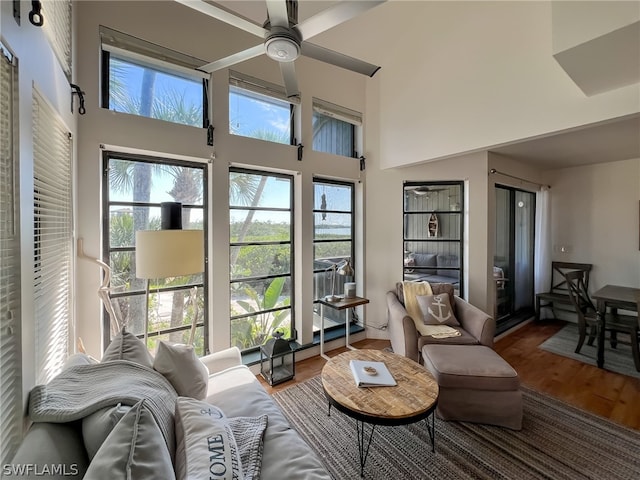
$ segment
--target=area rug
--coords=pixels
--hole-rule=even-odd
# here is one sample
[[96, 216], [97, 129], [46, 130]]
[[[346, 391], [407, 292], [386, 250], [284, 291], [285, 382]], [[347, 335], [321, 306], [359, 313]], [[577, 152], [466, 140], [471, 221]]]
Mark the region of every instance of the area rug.
[[[578, 325], [569, 323], [555, 334], [540, 345], [539, 348], [560, 355], [577, 360], [590, 365], [596, 365], [597, 351], [595, 344], [592, 346], [587, 345], [587, 338], [578, 355], [574, 352], [577, 344], [578, 336]], [[633, 361], [631, 349], [630, 345], [618, 344], [616, 349], [612, 349], [607, 341], [605, 347], [605, 359], [604, 368], [610, 371], [638, 378], [640, 378], [640, 373], [635, 368]], [[619, 334], [620, 339], [625, 334]]]
[[[524, 479], [592, 479], [640, 479], [640, 432], [625, 428], [523, 387], [524, 417], [522, 431], [513, 431], [505, 428], [456, 422], [445, 422], [436, 418], [436, 452], [432, 453], [425, 421], [398, 427], [376, 426], [363, 476], [368, 479], [401, 480]], [[294, 427], [318, 454], [335, 480], [352, 480], [360, 477], [355, 421], [335, 409], [327, 417], [327, 404], [319, 376], [274, 394], [273, 397]]]

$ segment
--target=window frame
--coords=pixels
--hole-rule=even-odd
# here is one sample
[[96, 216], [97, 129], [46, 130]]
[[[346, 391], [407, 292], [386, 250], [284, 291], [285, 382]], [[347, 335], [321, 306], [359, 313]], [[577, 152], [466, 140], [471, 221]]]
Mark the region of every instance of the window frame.
[[[314, 97], [312, 100], [312, 150], [318, 152], [326, 153], [349, 158], [358, 158], [359, 140], [359, 131], [362, 127], [363, 123], [363, 116], [360, 112], [323, 100]], [[350, 135], [351, 151], [349, 155], [345, 155], [334, 151], [323, 150], [315, 148], [316, 134], [315, 126], [313, 120], [316, 115], [321, 115], [330, 119], [342, 122], [350, 126]]]
[[[110, 93], [110, 71], [112, 55], [118, 59], [143, 68], [149, 68], [164, 74], [202, 82], [202, 123], [200, 128], [207, 128], [211, 125], [210, 98], [210, 74], [196, 70], [206, 62], [198, 59], [108, 28], [100, 25], [101, 47], [101, 68], [100, 103], [102, 108], [111, 110]], [[116, 113], [122, 113], [194, 127], [193, 125], [161, 119], [154, 117], [120, 111]]]
[[[313, 178], [314, 194], [314, 207], [313, 211], [314, 225], [314, 231], [312, 243], [313, 247], [313, 256], [314, 268], [312, 272], [313, 276], [326, 273], [328, 269], [315, 269], [315, 247], [319, 244], [336, 243], [349, 241], [351, 245], [349, 258], [352, 266], [354, 265], [356, 237], [356, 231], [355, 227], [356, 217], [356, 187], [355, 182], [342, 180], [330, 179], [318, 176]], [[315, 219], [317, 214], [322, 214], [325, 213], [350, 214], [350, 232], [348, 240], [344, 238], [336, 239], [316, 239], [315, 234], [316, 230]], [[350, 198], [351, 210], [332, 209], [332, 210], [327, 209], [315, 208], [315, 191], [316, 185], [332, 185], [350, 188]], [[325, 318], [340, 321], [344, 320], [340, 311], [333, 309], [325, 309]], [[345, 329], [344, 324], [340, 325], [327, 326], [325, 321], [325, 332], [337, 329]], [[319, 302], [320, 298], [315, 298], [316, 287], [314, 293], [313, 305], [314, 311], [318, 309], [317, 313], [319, 316]], [[355, 309], [352, 309], [352, 319], [357, 320]], [[357, 277], [355, 272], [351, 282], [357, 282]], [[337, 287], [336, 289], [336, 295], [341, 294]]]
[[[112, 206], [131, 206], [156, 208], [160, 209], [160, 202], [132, 202], [111, 201], [109, 194], [109, 160], [118, 160], [192, 168], [201, 170], [203, 177], [203, 189], [202, 206], [183, 203], [182, 208], [202, 209], [205, 256], [204, 270], [202, 274], [202, 282], [191, 283], [184, 285], [154, 289], [151, 293], [162, 293], [188, 290], [194, 287], [202, 288], [203, 294], [203, 318], [202, 323], [198, 322], [195, 327], [203, 327], [203, 355], [209, 354], [209, 314], [208, 301], [209, 271], [208, 241], [209, 206], [208, 197], [208, 166], [204, 163], [174, 159], [166, 157], [159, 157], [105, 150], [102, 155], [102, 255], [104, 264], [110, 265], [110, 256], [112, 252], [135, 252], [135, 243], [129, 247], [110, 247], [110, 211]], [[172, 327], [148, 332], [147, 337], [151, 338], [191, 329], [192, 324], [184, 324], [178, 327]], [[107, 310], [103, 307], [103, 348], [107, 348], [111, 340], [110, 335], [111, 331], [110, 320]], [[137, 289], [124, 292], [110, 293], [110, 299], [146, 295], [146, 289]], [[136, 335], [139, 339], [144, 337], [144, 332]]]
[[[290, 174], [250, 168], [231, 166], [229, 170], [229, 175], [235, 173], [264, 176], [287, 179], [290, 183], [289, 200], [289, 209], [243, 205], [232, 205], [229, 200], [229, 211], [236, 210], [271, 211], [288, 211], [290, 216], [289, 242], [279, 240], [254, 242], [232, 242], [229, 237], [229, 248], [257, 245], [261, 246], [278, 245], [290, 245], [290, 251], [289, 274], [281, 273], [232, 278], [231, 267], [229, 273], [229, 282], [230, 302], [232, 299], [231, 290], [233, 285], [247, 282], [273, 279], [287, 276], [290, 280], [290, 300], [289, 305], [267, 310], [263, 310], [236, 315], [231, 315], [231, 303], [230, 305], [229, 326], [233, 320], [248, 318], [264, 313], [289, 310], [290, 314], [290, 327], [291, 337], [285, 340], [293, 341], [297, 339], [295, 308], [296, 303], [294, 294], [296, 285], [295, 266], [295, 213], [294, 176]], [[259, 351], [260, 345], [241, 350], [243, 355]], [[230, 327], [230, 345], [233, 346], [232, 329]]]
[[[271, 101], [275, 104], [281, 103], [285, 104], [289, 104], [289, 140], [288, 145], [296, 145], [295, 121], [297, 110], [300, 104], [300, 99], [297, 97], [287, 97], [284, 87], [236, 71], [230, 70], [229, 76], [228, 99], [233, 89], [247, 92], [244, 96], [257, 100], [266, 99], [265, 102]], [[231, 135], [260, 140], [269, 141], [268, 139], [233, 133], [231, 130], [231, 118], [228, 118], [229, 129], [228, 132]], [[231, 115], [231, 107], [229, 110], [229, 117]], [[280, 144], [286, 145], [284, 142]]]
[[[432, 267], [436, 269], [458, 271], [459, 273], [458, 286], [456, 294], [462, 298], [466, 298], [465, 286], [464, 253], [464, 244], [465, 232], [464, 228], [466, 217], [464, 206], [465, 191], [464, 190], [464, 181], [453, 181], [407, 181], [403, 182], [403, 239], [402, 245], [403, 251], [403, 264], [402, 268], [403, 276], [403, 280], [408, 280], [407, 273], [416, 268], [405, 264], [407, 243], [444, 244], [458, 244], [457, 253], [459, 260], [458, 267], [450, 267], [446, 266]], [[437, 209], [415, 210], [409, 210], [407, 207], [406, 195], [408, 195], [407, 187], [459, 187], [459, 197], [458, 208], [446, 210]], [[459, 233], [458, 238], [428, 237], [407, 237], [407, 219], [413, 215], [428, 215], [426, 214], [446, 215], [459, 215], [459, 221], [457, 226]], [[417, 252], [420, 253], [430, 253], [428, 252]]]

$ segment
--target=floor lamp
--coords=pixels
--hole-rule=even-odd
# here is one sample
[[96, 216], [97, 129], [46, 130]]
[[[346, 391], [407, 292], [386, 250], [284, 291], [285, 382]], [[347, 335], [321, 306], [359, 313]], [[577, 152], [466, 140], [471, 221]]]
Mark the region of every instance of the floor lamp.
[[[144, 343], [147, 343], [149, 320], [148, 308], [149, 302], [149, 280], [187, 275], [199, 273], [204, 271], [204, 232], [200, 230], [182, 230], [181, 210], [182, 204], [175, 202], [166, 202], [161, 204], [162, 230], [136, 231], [136, 277], [146, 280], [144, 335]], [[191, 344], [194, 336], [196, 322], [194, 317], [191, 333]], [[194, 306], [197, 304], [194, 295]]]

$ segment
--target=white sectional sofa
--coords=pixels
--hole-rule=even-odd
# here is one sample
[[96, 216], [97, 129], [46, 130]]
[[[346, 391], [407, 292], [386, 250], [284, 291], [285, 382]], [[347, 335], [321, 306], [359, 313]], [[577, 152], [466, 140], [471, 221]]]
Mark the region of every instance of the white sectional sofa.
[[[227, 418], [267, 416], [267, 426], [264, 430], [261, 457], [255, 477], [264, 480], [277, 480], [299, 478], [310, 480], [327, 480], [331, 478], [319, 458], [291, 426], [282, 412], [251, 371], [242, 364], [239, 349], [233, 348], [201, 358], [209, 372], [205, 403], [219, 408]], [[35, 421], [30, 427], [14, 459], [7, 465], [3, 466], [3, 478], [43, 478], [43, 472], [47, 472], [46, 478], [56, 479], [84, 478], [90, 480], [128, 478], [125, 473], [121, 476], [95, 468], [96, 459], [123, 420], [118, 421], [91, 460], [87, 452], [87, 439], [83, 437], [83, 418], [68, 422]], [[172, 478], [173, 472], [161, 473], [151, 469], [148, 474], [138, 473], [131, 475], [135, 480]], [[99, 369], [101, 364], [76, 365], [67, 371], [66, 375], [78, 373], [83, 369]], [[159, 375], [156, 371], [146, 366], [140, 367], [134, 367], [153, 375]], [[202, 476], [190, 476], [187, 478], [209, 478], [208, 472], [202, 472]], [[159, 432], [155, 441], [165, 447]], [[169, 411], [173, 411], [176, 405], [163, 405]], [[127, 360], [115, 360], [132, 368]], [[170, 452], [171, 460], [175, 464], [175, 452]], [[182, 375], [181, 382], [189, 382], [189, 378]], [[156, 459], [144, 458], [152, 463]], [[42, 396], [42, 390], [36, 387], [41, 392], [35, 394]], [[126, 409], [135, 409], [127, 404]], [[171, 462], [164, 462], [171, 468]]]

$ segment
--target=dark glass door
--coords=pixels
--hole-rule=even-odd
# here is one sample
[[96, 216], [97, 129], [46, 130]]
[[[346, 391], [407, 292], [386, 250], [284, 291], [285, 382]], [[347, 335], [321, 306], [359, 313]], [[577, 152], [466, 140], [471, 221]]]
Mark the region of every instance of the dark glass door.
[[535, 213], [535, 194], [509, 187], [496, 186], [496, 224], [494, 262], [493, 273], [496, 289], [496, 306], [494, 314], [500, 331], [500, 325], [516, 323], [512, 320], [524, 319], [533, 311], [534, 301], [534, 243]]

